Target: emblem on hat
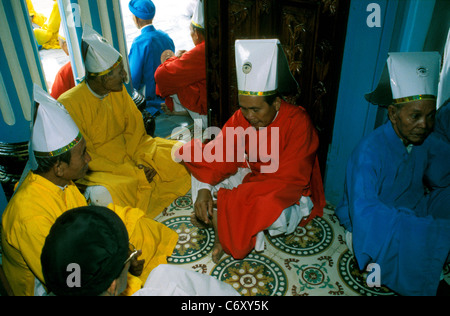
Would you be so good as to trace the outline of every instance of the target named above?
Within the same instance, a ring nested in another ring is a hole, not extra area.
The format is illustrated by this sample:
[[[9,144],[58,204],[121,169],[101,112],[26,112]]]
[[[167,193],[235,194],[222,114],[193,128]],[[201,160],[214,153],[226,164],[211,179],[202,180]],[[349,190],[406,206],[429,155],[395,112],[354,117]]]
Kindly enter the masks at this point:
[[[416,71],[417,75],[421,77],[427,77],[429,74],[429,72],[427,68],[422,66],[421,66],[416,69]]]
[[[252,65],[251,62],[247,62],[243,64],[242,69],[242,70],[244,74],[248,74],[250,73],[252,69]]]

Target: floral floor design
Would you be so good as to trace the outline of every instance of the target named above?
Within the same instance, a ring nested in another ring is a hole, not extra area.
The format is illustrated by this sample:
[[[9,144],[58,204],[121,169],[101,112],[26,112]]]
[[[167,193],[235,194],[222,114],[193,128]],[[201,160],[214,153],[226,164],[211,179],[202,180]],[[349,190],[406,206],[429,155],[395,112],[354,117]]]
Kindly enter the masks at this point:
[[[244,260],[236,260],[226,254],[217,265],[212,262],[211,253],[215,240],[214,229],[198,229],[191,224],[189,217],[193,210],[193,205],[190,193],[177,199],[155,219],[179,233],[179,240],[173,254],[168,260],[169,264],[179,265],[187,269],[210,275],[231,285],[243,296],[372,296],[397,295],[385,287],[378,288],[366,286],[367,272],[362,272],[355,268],[355,262],[344,241],[344,231],[337,220],[331,207],[325,208],[323,217],[315,219],[304,227],[300,227],[291,235],[274,238],[266,234],[265,250],[261,252],[252,252]]]

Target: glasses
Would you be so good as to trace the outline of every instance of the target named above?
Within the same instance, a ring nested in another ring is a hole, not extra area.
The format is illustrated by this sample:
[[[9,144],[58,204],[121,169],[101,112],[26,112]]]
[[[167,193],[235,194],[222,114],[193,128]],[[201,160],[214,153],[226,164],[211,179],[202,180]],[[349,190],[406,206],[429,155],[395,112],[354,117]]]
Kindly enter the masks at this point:
[[[125,265],[132,260],[132,259],[138,252],[138,251],[133,244],[129,243],[129,253],[131,253],[130,255],[124,263],[124,265]]]

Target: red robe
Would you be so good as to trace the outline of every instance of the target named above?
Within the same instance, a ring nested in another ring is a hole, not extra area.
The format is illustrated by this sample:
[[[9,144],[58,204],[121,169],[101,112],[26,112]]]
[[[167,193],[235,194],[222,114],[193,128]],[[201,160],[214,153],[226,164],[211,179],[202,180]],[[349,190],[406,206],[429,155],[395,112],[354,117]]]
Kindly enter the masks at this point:
[[[180,58],[176,57],[170,58],[158,67],[155,73],[156,89],[156,94],[166,99],[166,104],[171,111],[173,111],[173,100],[169,97],[175,93],[184,107],[192,111],[203,115],[207,114],[206,78],[205,42],[202,42],[191,50],[183,54]]]
[[[223,153],[227,153],[226,148],[227,138],[226,127],[252,128],[239,110],[232,116],[224,126],[220,135],[214,140],[205,145],[198,140],[193,140],[182,147],[177,154],[177,158],[182,159],[189,170],[199,181],[215,185],[237,172],[238,168],[250,166],[252,172],[245,177],[242,184],[231,190],[221,188],[218,192],[217,204],[218,218],[218,233],[220,241],[225,251],[237,259],[243,258],[254,248],[257,233],[266,229],[273,224],[281,214],[283,210],[298,202],[301,196],[310,196],[314,206],[309,217],[301,222],[302,226],[317,216],[322,216],[325,203],[325,198],[318,161],[316,154],[319,142],[317,133],[306,111],[301,107],[282,102],[280,109],[276,118],[267,128],[267,135],[266,142],[268,150],[262,150],[256,162],[251,162],[251,153],[256,151],[249,151],[249,141],[245,145],[245,152],[248,156],[250,162],[236,162],[238,157],[232,162],[205,161],[205,155],[218,152],[218,148],[223,144]],[[278,146],[278,169],[272,173],[261,173],[261,167],[270,165],[275,159],[271,162],[261,162],[268,161],[266,153],[270,156],[277,150],[271,145]],[[228,151],[229,158],[239,152],[237,144]],[[278,127],[279,141],[271,142],[271,135],[275,135]],[[263,143],[262,139],[258,139],[258,153]],[[202,160],[197,156],[202,152]],[[260,138],[262,132],[257,132]]]
[[[58,99],[60,95],[74,87],[75,87],[75,84],[72,69],[71,62],[69,61],[63,66],[61,68],[58,72],[53,83],[51,91],[51,96],[56,100]]]

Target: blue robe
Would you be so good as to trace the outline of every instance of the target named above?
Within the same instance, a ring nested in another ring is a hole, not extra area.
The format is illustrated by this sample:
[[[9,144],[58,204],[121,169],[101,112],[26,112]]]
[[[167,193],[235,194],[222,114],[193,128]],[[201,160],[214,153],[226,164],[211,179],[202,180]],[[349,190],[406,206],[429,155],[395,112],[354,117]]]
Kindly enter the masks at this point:
[[[342,201],[336,210],[336,214],[344,228],[353,233],[353,248],[355,257],[360,269],[364,269],[370,262],[379,264],[381,272],[381,283],[401,295],[435,295],[440,279],[440,275],[450,251],[450,166],[449,161],[450,153],[449,144],[444,142],[432,133],[421,146],[414,146],[409,154],[389,122],[374,131],[358,145],[350,158],[347,169],[344,196]]]
[[[436,116],[435,129],[436,133],[442,137],[440,138],[442,138],[448,142],[450,142],[450,100],[449,100],[442,106],[441,106]]]
[[[160,104],[165,100],[157,96],[155,92],[156,87],[154,75],[155,71],[161,63],[161,55],[164,51],[169,49],[175,52],[175,45],[169,35],[162,31],[158,30],[157,31],[153,25],[148,25],[141,29],[141,34],[134,40],[130,50],[129,59],[131,75],[133,86],[136,90],[141,90],[144,86],[146,87],[145,96],[146,97],[148,110],[152,115],[161,110]]]

